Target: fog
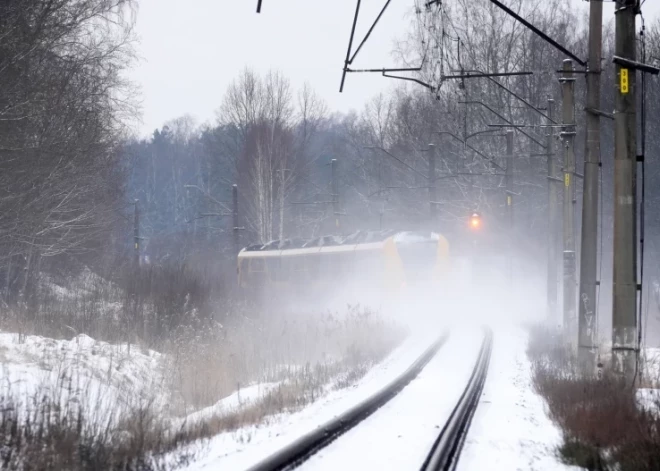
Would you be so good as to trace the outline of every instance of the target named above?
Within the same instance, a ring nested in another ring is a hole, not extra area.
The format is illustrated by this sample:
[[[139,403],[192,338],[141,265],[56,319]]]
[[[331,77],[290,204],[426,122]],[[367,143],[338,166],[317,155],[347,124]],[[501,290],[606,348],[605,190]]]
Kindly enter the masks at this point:
[[[636,16],[636,37],[614,38],[613,1],[506,0],[506,4],[563,46],[546,40],[489,0],[334,0],[263,0],[262,14],[255,13],[257,0],[1,0],[0,7],[0,366],[0,435],[9,445],[8,467],[41,469],[62,462],[75,469],[145,466],[160,469],[192,462],[199,441],[221,443],[198,469],[242,469],[255,463],[247,445],[281,447],[364,400],[406,370],[420,377],[401,404],[412,432],[436,405],[439,391],[450,412],[455,403],[443,382],[462,392],[474,357],[481,358],[470,401],[484,411],[480,439],[465,442],[514,454],[522,469],[556,460],[555,447],[604,463],[657,443],[658,417],[632,405],[640,398],[616,376],[623,371],[657,388],[660,369],[642,357],[660,343],[660,153],[660,77],[614,66],[615,42],[637,45],[635,59],[656,67],[660,62],[660,1],[646,0],[620,14]],[[600,103],[585,98],[589,36],[587,9],[603,3],[604,19]],[[625,283],[628,305],[613,312],[614,256],[630,264]],[[581,256],[596,248],[596,298],[579,288]],[[598,166],[585,166],[587,115],[600,118]],[[599,208],[583,208],[585,168],[597,170]],[[577,349],[578,308],[586,310],[580,326],[609,368]],[[397,411],[380,416],[401,447]],[[482,336],[483,326],[494,330],[493,371],[487,383],[490,335]],[[615,254],[614,224],[629,238]],[[614,404],[619,422],[603,428],[603,418]],[[582,233],[582,220],[597,219],[597,234]],[[362,10],[345,60],[356,3]],[[503,443],[492,423],[511,423]],[[435,436],[446,417],[425,422]],[[628,145],[633,137],[631,116],[637,116],[636,146]],[[370,35],[370,27],[384,5],[390,5]],[[528,440],[541,427],[546,443]],[[635,101],[640,113],[620,112]],[[624,180],[637,194],[621,194]],[[346,73],[344,93],[338,93],[342,72]],[[86,452],[71,455],[72,443]]]

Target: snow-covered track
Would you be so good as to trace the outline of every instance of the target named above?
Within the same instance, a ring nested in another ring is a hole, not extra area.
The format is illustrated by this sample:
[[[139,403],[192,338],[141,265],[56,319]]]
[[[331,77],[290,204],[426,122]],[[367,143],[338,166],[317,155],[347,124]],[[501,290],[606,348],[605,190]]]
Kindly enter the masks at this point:
[[[489,327],[485,333],[481,348],[470,379],[457,404],[436,440],[421,469],[423,471],[448,471],[456,468],[464,442],[485,383],[492,349],[493,337],[492,331]]]
[[[276,471],[293,469],[301,464],[317,451],[324,447],[371,415],[377,410],[393,398],[413,380],[437,353],[447,340],[449,333],[445,331],[434,341],[412,365],[398,377],[377,393],[321,426],[253,466],[247,471]]]

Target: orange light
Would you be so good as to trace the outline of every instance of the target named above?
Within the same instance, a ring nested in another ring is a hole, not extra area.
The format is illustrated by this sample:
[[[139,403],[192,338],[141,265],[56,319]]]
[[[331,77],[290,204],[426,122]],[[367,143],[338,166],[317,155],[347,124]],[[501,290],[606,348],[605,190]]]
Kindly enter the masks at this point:
[[[474,212],[471,216],[470,221],[470,225],[472,229],[477,229],[479,228],[481,224],[481,220],[479,214],[475,213]]]

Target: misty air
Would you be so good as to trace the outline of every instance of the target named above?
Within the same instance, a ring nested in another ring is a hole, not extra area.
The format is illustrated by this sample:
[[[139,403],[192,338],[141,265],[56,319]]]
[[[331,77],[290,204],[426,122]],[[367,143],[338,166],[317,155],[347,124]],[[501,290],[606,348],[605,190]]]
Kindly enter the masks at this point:
[[[654,0],[337,0],[329,3],[304,0],[3,0],[0,4],[0,352],[0,469],[23,471],[292,470],[660,470],[660,220],[657,213],[660,153],[660,5]]]

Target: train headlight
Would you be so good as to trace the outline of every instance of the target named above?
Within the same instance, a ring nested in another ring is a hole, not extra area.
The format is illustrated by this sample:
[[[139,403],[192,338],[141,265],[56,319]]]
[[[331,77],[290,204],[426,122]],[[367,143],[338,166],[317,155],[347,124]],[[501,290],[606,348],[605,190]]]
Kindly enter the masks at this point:
[[[476,230],[480,228],[481,226],[481,216],[477,213],[473,213],[470,217],[469,226],[470,224],[471,229]]]

